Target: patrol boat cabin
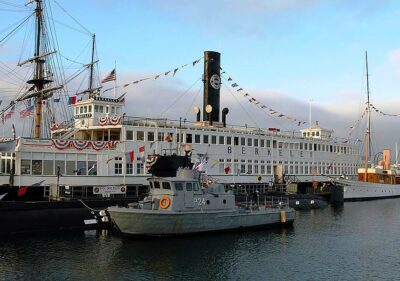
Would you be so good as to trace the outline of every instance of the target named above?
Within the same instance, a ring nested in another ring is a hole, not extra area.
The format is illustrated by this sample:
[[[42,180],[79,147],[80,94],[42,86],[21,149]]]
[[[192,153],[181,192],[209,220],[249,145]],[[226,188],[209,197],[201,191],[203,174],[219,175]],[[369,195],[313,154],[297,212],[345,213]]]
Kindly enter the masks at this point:
[[[225,191],[223,184],[212,184],[205,188],[201,188],[197,173],[187,169],[182,169],[177,171],[177,177],[167,178],[155,177],[148,179],[150,186],[150,194],[138,203],[129,204],[127,208],[117,206],[108,208],[111,219],[119,230],[124,234],[154,236],[179,235],[206,232],[234,230],[244,228],[291,224],[294,220],[295,211],[282,202],[275,205],[269,203],[262,206],[255,204],[249,206],[239,207],[235,205],[234,195],[232,191]]]

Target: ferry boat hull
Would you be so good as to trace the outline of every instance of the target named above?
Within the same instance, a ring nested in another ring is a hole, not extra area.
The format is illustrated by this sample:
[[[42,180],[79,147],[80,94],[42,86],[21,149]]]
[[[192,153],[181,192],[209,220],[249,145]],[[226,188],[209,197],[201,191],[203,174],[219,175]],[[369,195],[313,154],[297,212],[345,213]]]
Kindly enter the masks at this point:
[[[400,184],[389,184],[375,183],[355,181],[342,179],[336,179],[335,184],[343,187],[343,193],[344,201],[355,201],[370,200],[379,199],[400,197]]]
[[[107,209],[113,221],[122,233],[132,235],[155,236],[166,236],[181,235],[211,232],[230,231],[248,228],[255,228],[268,227],[276,225],[289,225],[293,223],[295,215],[295,211],[291,208],[281,209],[270,209],[262,208],[256,211],[248,210],[235,210],[208,212],[197,211],[193,212],[168,212],[158,211],[158,212],[126,208],[111,207]],[[285,222],[282,222],[282,216],[285,216]]]

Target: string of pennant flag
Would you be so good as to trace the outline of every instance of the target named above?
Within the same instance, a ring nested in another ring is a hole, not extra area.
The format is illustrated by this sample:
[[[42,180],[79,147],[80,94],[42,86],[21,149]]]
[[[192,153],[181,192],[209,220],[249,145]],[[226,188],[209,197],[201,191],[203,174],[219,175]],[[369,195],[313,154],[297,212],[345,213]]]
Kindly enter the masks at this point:
[[[288,121],[297,124],[297,127],[308,123],[299,119],[287,114],[284,114],[266,105],[251,95],[245,90],[236,83],[231,76],[230,76],[221,68],[221,76],[224,75],[223,77],[230,85],[232,89],[236,90],[236,92],[240,94],[245,98],[253,105],[259,108],[268,114]]]
[[[359,124],[362,120],[366,114],[367,110],[367,109],[366,107],[362,114],[356,121],[353,125],[349,127],[349,130],[348,135],[345,141],[341,142],[343,143],[347,143],[349,141],[354,130]]]
[[[170,70],[165,71],[156,75],[147,77],[140,79],[127,83],[126,83],[121,86],[116,87],[119,88],[125,88],[131,85],[140,83],[144,81],[153,79],[156,80],[161,77],[169,76],[171,73],[172,77],[174,77],[178,71],[188,66],[190,64],[185,64],[178,67],[174,68]],[[193,67],[200,62],[202,58],[199,58],[191,63],[191,64]]]
[[[392,114],[386,113],[377,108],[372,104],[370,102],[370,109],[374,110],[375,112],[380,114],[384,116],[395,117],[399,117],[400,115],[400,113],[396,114]]]
[[[348,138],[349,140],[354,130],[359,124],[365,116],[368,111],[368,106],[367,104],[362,114],[356,121],[353,125],[349,127]],[[380,110],[372,104],[370,102],[369,108],[375,112],[380,114],[384,116],[395,117],[399,117],[400,115],[400,114],[389,114],[384,112]]]

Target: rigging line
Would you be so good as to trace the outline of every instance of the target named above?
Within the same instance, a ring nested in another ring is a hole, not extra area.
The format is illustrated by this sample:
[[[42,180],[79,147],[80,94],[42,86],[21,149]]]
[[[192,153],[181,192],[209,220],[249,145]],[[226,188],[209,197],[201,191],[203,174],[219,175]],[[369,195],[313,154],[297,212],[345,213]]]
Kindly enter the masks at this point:
[[[52,19],[53,21],[63,26],[75,31],[85,35],[88,35],[87,32],[85,32],[81,30],[71,26],[67,24],[57,20],[53,18]]]
[[[171,105],[167,107],[167,109],[160,114],[159,114],[158,118],[162,118],[160,117],[162,116],[177,102],[188,92],[195,86],[195,84],[203,78],[201,77],[195,81],[187,90],[183,92],[183,94],[181,95],[171,103]]]
[[[242,109],[248,117],[256,126],[257,127],[259,128],[258,124],[250,115],[244,107],[239,101],[238,99],[232,92],[224,82],[223,84],[230,93],[238,103]],[[222,78],[225,80],[227,80],[224,77]]]
[[[19,5],[11,2],[3,1],[5,0],[0,0],[0,4],[2,4],[10,6],[17,8],[29,10],[32,10],[32,8],[30,8],[24,5]]]
[[[226,70],[221,68],[221,70],[223,70],[222,74],[224,74],[225,73],[228,77],[228,81],[232,81],[230,84],[232,88],[237,87],[239,87],[239,85],[233,81],[232,76],[228,75],[229,74],[225,71]],[[293,118],[292,116],[285,114],[281,117],[285,116],[285,118],[291,122],[295,122],[298,121],[301,123],[305,124],[307,122],[302,122],[301,120],[297,118]],[[243,92],[241,93],[245,93],[254,101],[256,101],[256,99],[245,90],[240,87],[240,89],[236,91],[238,91],[238,93],[241,89]],[[266,109],[272,110],[271,108],[262,103],[259,102],[254,104],[254,105],[261,109],[265,110],[258,105],[264,105]],[[225,77],[224,79],[226,80]],[[291,118],[286,118],[289,117]],[[276,113],[278,113],[277,111]]]
[[[80,64],[82,66],[87,65],[85,63],[79,62],[76,61],[68,58],[60,53],[59,54],[60,56],[65,59],[73,63]]]
[[[90,35],[93,35],[93,33],[91,32],[86,28],[78,21],[63,8],[58,2],[59,1],[53,0],[59,7],[62,10],[76,23],[84,30]]]
[[[24,37],[22,44],[22,49],[21,47],[20,55],[18,61],[20,62],[22,59],[23,54],[24,54],[27,49],[28,45],[27,42],[29,42],[32,37],[32,34],[34,34],[33,29],[34,31],[34,23],[32,20],[30,25],[28,22],[26,25]],[[29,32],[28,30],[29,28]]]
[[[196,101],[196,100],[200,93],[203,88],[202,85],[197,92],[193,100],[193,101],[189,107],[185,115],[185,117],[188,117],[189,112],[193,107],[193,106]]]
[[[73,80],[81,74],[87,69],[85,68],[83,68],[78,70],[70,76],[64,81],[67,83],[71,82]]]
[[[29,16],[22,20],[22,22],[18,24],[15,28],[4,37],[0,40],[0,44],[2,44],[4,40],[11,36],[14,33],[28,20],[35,14],[33,13],[29,15]]]
[[[23,77],[18,74],[17,73],[16,69],[18,68],[17,66],[13,69],[12,69],[5,64],[1,62],[0,63],[0,71],[4,73],[4,75],[14,82],[18,83],[18,85],[23,82],[25,82],[24,77]],[[14,84],[9,81],[4,80],[4,82],[9,82],[7,83]]]
[[[46,21],[46,27],[49,31],[52,36],[51,35],[52,42],[56,49],[59,50],[60,48],[59,49],[58,39],[55,30],[54,20],[52,21]],[[64,86],[63,90],[58,91],[59,96],[61,92],[65,93],[68,89],[68,84],[66,80],[65,73],[62,71],[58,72],[56,72],[57,78],[61,81]],[[65,119],[69,119],[71,116],[71,112],[65,107],[61,107],[60,114],[62,117],[63,115]],[[47,18],[52,19],[53,17],[52,7],[49,2],[48,5],[46,3],[46,8],[45,10]],[[55,56],[55,63],[52,59],[53,65],[57,63],[57,69],[64,69],[63,67],[63,63],[60,56]],[[54,65],[54,71],[56,67],[56,65]],[[57,77],[59,73],[61,77]],[[65,96],[64,101],[66,101],[66,97]],[[55,118],[55,116],[53,113],[53,117]],[[58,107],[60,108],[60,104],[58,104],[59,106]],[[61,96],[60,99],[62,98]]]
[[[20,10],[6,9],[1,9],[0,7],[0,11],[9,12],[25,13],[28,11],[26,10]]]
[[[258,106],[256,104],[256,107],[264,112],[264,117],[268,116],[273,122],[279,126],[284,128],[287,131],[291,131],[286,126],[279,122],[278,121],[275,117]],[[231,93],[232,95],[231,88],[226,85],[225,86]],[[222,76],[223,79],[228,82],[226,78]],[[236,99],[236,95],[234,94],[233,95]],[[243,95],[241,94],[240,94],[241,96]],[[253,102],[252,105],[254,105]],[[286,122],[285,124],[287,124]]]

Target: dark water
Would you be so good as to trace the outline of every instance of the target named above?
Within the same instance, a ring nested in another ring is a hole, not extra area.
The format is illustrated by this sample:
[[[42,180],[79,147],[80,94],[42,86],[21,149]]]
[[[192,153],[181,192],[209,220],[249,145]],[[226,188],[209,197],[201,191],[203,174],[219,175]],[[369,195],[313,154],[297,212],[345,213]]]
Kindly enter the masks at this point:
[[[400,280],[400,198],[377,201],[346,203],[343,208],[335,209],[329,206],[322,210],[298,212],[294,227],[290,229],[253,231],[236,233],[207,235],[175,239],[137,240],[117,236],[104,232],[70,232],[35,235],[27,235],[3,239],[0,243],[0,280]]]

